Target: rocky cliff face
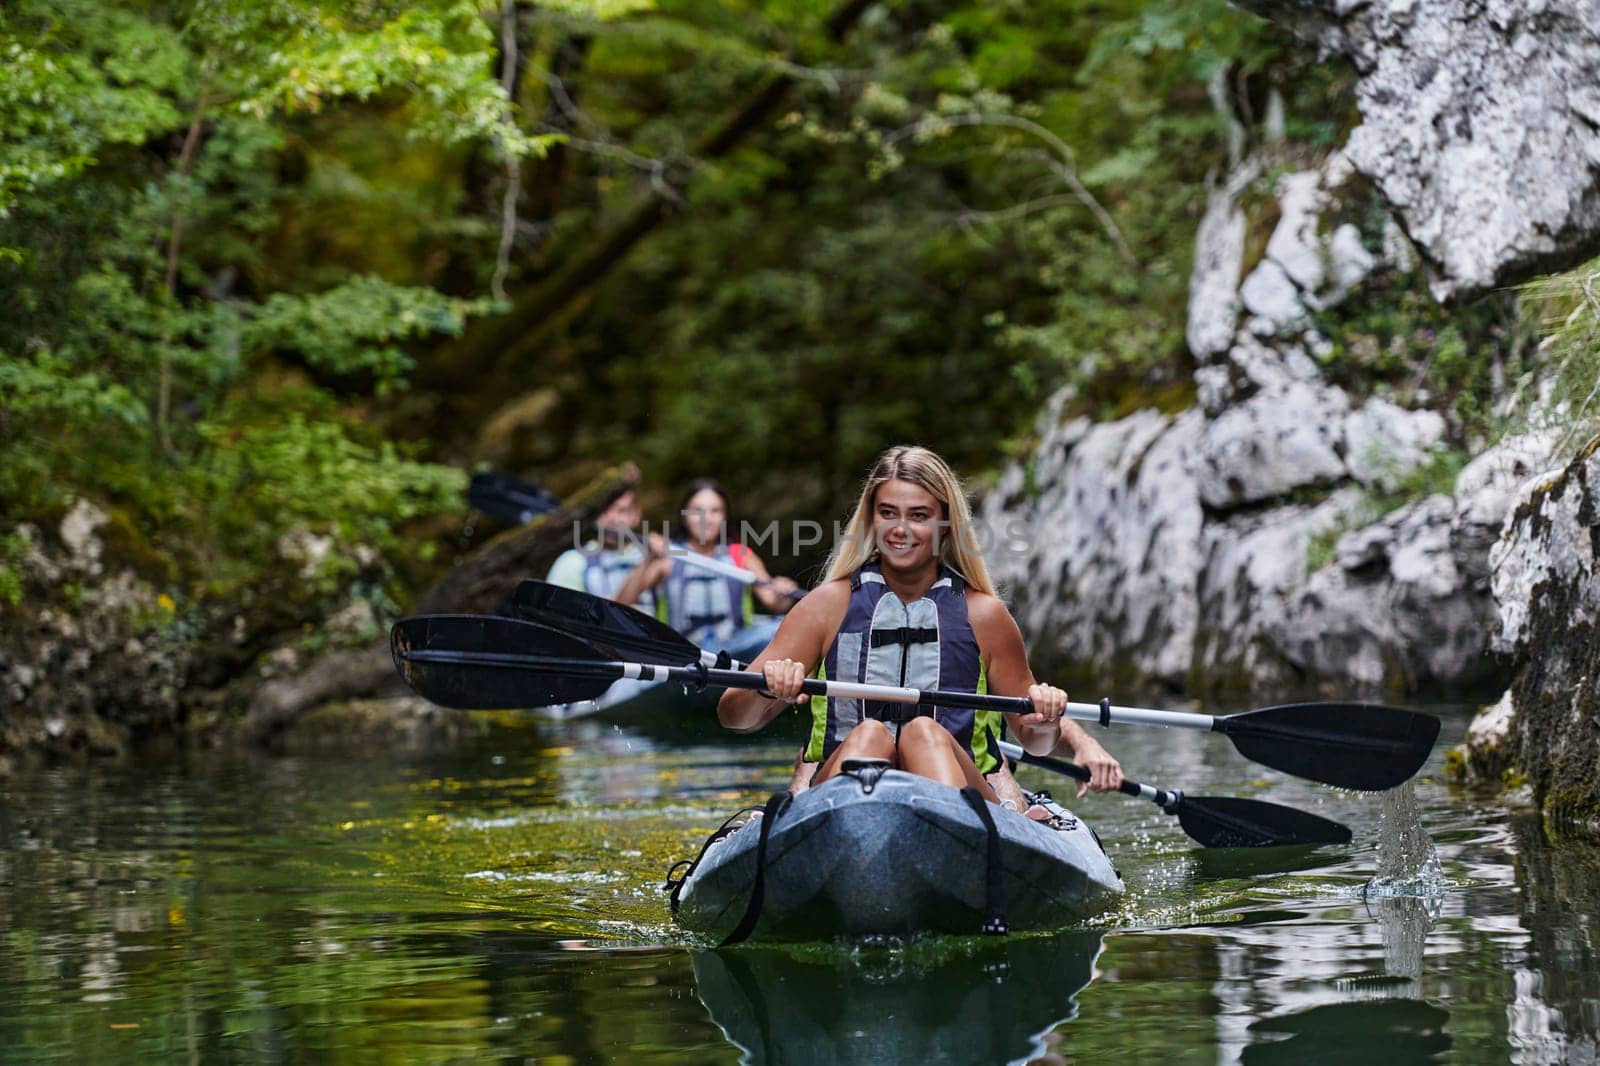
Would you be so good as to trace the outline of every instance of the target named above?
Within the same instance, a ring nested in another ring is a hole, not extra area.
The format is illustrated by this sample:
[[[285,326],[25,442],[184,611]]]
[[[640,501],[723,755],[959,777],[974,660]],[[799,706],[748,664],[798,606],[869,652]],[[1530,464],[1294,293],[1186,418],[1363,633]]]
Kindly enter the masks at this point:
[[[992,526],[1025,532],[994,564],[1036,649],[1055,665],[1115,683],[1152,683],[1214,691],[1475,689],[1493,681],[1497,664],[1486,652],[1495,612],[1488,585],[1488,551],[1522,481],[1537,469],[1548,442],[1533,434],[1510,439],[1474,460],[1441,492],[1390,511],[1374,501],[1438,456],[1448,429],[1445,416],[1374,393],[1362,397],[1330,379],[1321,315],[1366,296],[1368,278],[1404,276],[1415,266],[1407,242],[1393,228],[1370,239],[1339,217],[1353,172],[1347,158],[1337,153],[1318,170],[1289,173],[1276,181],[1275,223],[1260,260],[1244,272],[1242,195],[1265,161],[1246,161],[1214,197],[1200,229],[1189,328],[1199,406],[1175,415],[1146,410],[1113,422],[1066,416],[1072,395],[1058,395],[1042,416],[1035,454],[1005,472],[982,512]]]
[[[1590,0],[1238,0],[1239,6],[1289,25],[1324,51],[1349,58],[1359,75],[1357,98],[1363,120],[1345,147],[1351,163],[1375,183],[1433,271],[1435,292],[1440,298],[1476,293],[1541,272],[1568,267],[1600,251],[1600,5]]]
[[[378,586],[386,577],[377,551],[301,529],[284,536],[276,546],[283,564],[274,583],[257,583],[253,601],[229,605],[181,604],[145,578],[125,542],[126,519],[80,498],[52,528],[21,524],[6,541],[5,567],[20,578],[21,597],[0,599],[0,780],[16,765],[39,756],[115,755],[157,738],[204,744],[276,742],[308,713],[326,705],[312,742],[325,743],[329,734],[372,737],[386,721],[393,724],[388,740],[427,742],[455,735],[458,724],[413,700],[388,701],[381,715],[359,701],[402,690],[389,655],[386,622],[359,592]],[[637,483],[636,467],[607,468],[556,512],[489,537],[464,556],[412,606],[416,613],[491,610],[524,575],[543,572],[570,540],[573,524],[588,525],[621,485]],[[330,596],[324,577],[330,564],[358,566],[349,586]],[[303,616],[314,611],[325,620],[310,640]],[[70,613],[50,605],[74,602]]]
[[[1491,555],[1494,595],[1499,607],[1499,626],[1494,635],[1495,648],[1513,657],[1519,667],[1507,696],[1476,722],[1472,742],[1480,769],[1492,771],[1510,764],[1528,781],[1540,806],[1559,816],[1600,824],[1600,443],[1597,439],[1560,472],[1537,480],[1518,506]]]
[[[1072,396],[1057,396],[1040,420],[1036,453],[1004,474],[983,511],[990,521],[1026,528],[1028,549],[1005,554],[995,569],[1011,587],[1024,629],[1047,660],[1109,681],[1141,681],[1217,691],[1308,689],[1476,690],[1508,675],[1487,638],[1499,626],[1490,586],[1490,549],[1529,478],[1549,467],[1557,433],[1533,428],[1502,441],[1417,498],[1418,472],[1441,468],[1441,449],[1474,443],[1429,387],[1432,360],[1419,365],[1409,389],[1340,379],[1340,317],[1380,301],[1415,269],[1424,270],[1434,296],[1460,298],[1581,260],[1600,246],[1600,7],[1593,0],[1463,3],[1457,0],[1247,0],[1241,5],[1283,22],[1355,66],[1362,124],[1321,166],[1283,174],[1271,185],[1273,226],[1258,260],[1249,263],[1250,195],[1283,160],[1264,150],[1240,162],[1216,188],[1199,229],[1187,327],[1199,405],[1176,415],[1145,411],[1111,423],[1071,416]],[[1356,224],[1369,188],[1380,196],[1382,228]],[[1505,405],[1512,382],[1495,367]]]
[[[181,716],[178,696],[187,661],[172,602],[125,567],[106,559],[107,513],[81,500],[61,520],[52,537],[29,525],[16,531],[25,547],[18,564],[29,585],[73,588],[79,609],[71,614],[51,607],[27,615],[18,609],[7,615],[0,647],[0,775],[12,751],[109,754],[120,751],[130,737],[173,730]]]
[[[1350,57],[1359,75],[1357,94],[1363,120],[1345,149],[1353,165],[1374,182],[1429,264],[1435,295],[1445,299],[1576,264],[1600,248],[1600,5],[1590,0],[1240,0],[1243,6],[1288,23],[1325,49]],[[1488,474],[1500,487],[1476,494],[1479,520],[1512,509],[1487,558],[1498,615],[1491,646],[1509,665],[1510,688],[1473,721],[1461,762],[1469,777],[1529,782],[1538,806],[1559,817],[1600,826],[1600,699],[1595,622],[1600,604],[1600,515],[1592,487],[1600,473],[1595,441],[1556,469],[1517,483],[1483,468],[1495,461],[1527,474],[1553,464],[1567,434],[1531,432],[1477,461],[1461,476]],[[1559,413],[1561,396],[1543,402]],[[1458,482],[1457,499],[1473,489]]]

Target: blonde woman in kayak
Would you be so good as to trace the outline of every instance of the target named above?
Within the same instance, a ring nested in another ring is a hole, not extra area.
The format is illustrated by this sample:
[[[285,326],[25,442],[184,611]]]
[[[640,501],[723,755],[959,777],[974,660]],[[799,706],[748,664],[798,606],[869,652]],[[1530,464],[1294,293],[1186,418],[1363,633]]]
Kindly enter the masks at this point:
[[[1076,723],[1062,720],[1067,693],[1033,678],[1018,626],[997,597],[977,545],[965,496],[949,466],[930,449],[903,446],[889,449],[874,462],[844,536],[830,557],[824,581],[793,608],[766,649],[747,668],[763,675],[769,695],[729,689],[717,705],[721,724],[737,732],[758,731],[791,704],[803,701],[801,682],[819,671],[828,679],[1028,697],[1034,712],[1004,717],[1025,750],[1044,755],[1069,742],[1072,756],[1091,771],[1090,789],[1113,790],[1122,782],[1119,764]],[[816,785],[838,774],[847,758],[884,758],[899,768],[957,787],[974,787],[990,802],[999,801],[985,775],[1001,768],[993,724],[973,709],[922,707],[818,696],[812,700],[813,730],[804,759],[820,763],[812,780]]]

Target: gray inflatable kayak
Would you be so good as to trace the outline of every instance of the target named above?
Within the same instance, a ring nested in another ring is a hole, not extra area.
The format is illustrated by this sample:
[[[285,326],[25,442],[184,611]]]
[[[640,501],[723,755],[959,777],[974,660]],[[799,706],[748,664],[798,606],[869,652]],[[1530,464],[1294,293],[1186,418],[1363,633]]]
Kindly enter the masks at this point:
[[[754,939],[813,940],[925,933],[976,934],[982,930],[990,907],[989,838],[985,825],[957,789],[908,773],[890,769],[875,780],[842,775],[800,794],[768,829]],[[998,866],[1006,924],[1013,930],[1057,927],[1105,908],[1124,890],[1121,880],[1088,825],[1068,814],[1056,828],[989,804],[998,839]],[[754,817],[724,836],[714,836],[674,889],[676,920],[690,930],[724,937],[741,925],[756,887],[761,817]]]

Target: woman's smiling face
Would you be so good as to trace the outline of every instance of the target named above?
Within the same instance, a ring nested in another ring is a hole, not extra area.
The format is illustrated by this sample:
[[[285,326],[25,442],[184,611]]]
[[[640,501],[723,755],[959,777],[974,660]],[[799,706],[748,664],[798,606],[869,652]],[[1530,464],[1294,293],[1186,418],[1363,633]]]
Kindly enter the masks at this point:
[[[897,570],[913,570],[939,557],[943,539],[948,533],[945,506],[921,485],[898,479],[891,479],[877,488],[873,506],[873,537],[884,566]]]
[[[714,543],[721,537],[727,516],[726,507],[721,496],[713,489],[701,489],[690,498],[684,509],[684,523],[692,539],[701,545]]]

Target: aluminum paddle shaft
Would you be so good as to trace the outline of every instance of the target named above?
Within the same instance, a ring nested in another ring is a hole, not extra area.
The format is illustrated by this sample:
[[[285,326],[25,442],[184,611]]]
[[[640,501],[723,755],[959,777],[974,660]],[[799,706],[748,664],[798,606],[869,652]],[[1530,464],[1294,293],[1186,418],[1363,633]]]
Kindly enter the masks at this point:
[[[1078,781],[1086,783],[1091,780],[1091,772],[1083,766],[1048,756],[1035,756],[1013,743],[1001,741],[998,745],[1002,753],[1012,760],[1049,769]],[[1172,807],[1181,797],[1183,793],[1161,789],[1125,779],[1120,784],[1118,791],[1127,796],[1149,800],[1164,808]]]
[[[1154,802],[1166,813],[1177,817],[1183,830],[1194,840],[1209,848],[1272,847],[1295,845],[1345,844],[1353,838],[1348,826],[1298,809],[1264,801],[1232,797],[1192,796],[1178,790],[1166,790],[1124,779],[1119,788],[1121,794]],[[1090,771],[1076,764],[1046,756],[1033,756],[1014,744],[1000,742],[1001,752],[1015,760],[1047,769],[1082,782],[1090,781]]]

